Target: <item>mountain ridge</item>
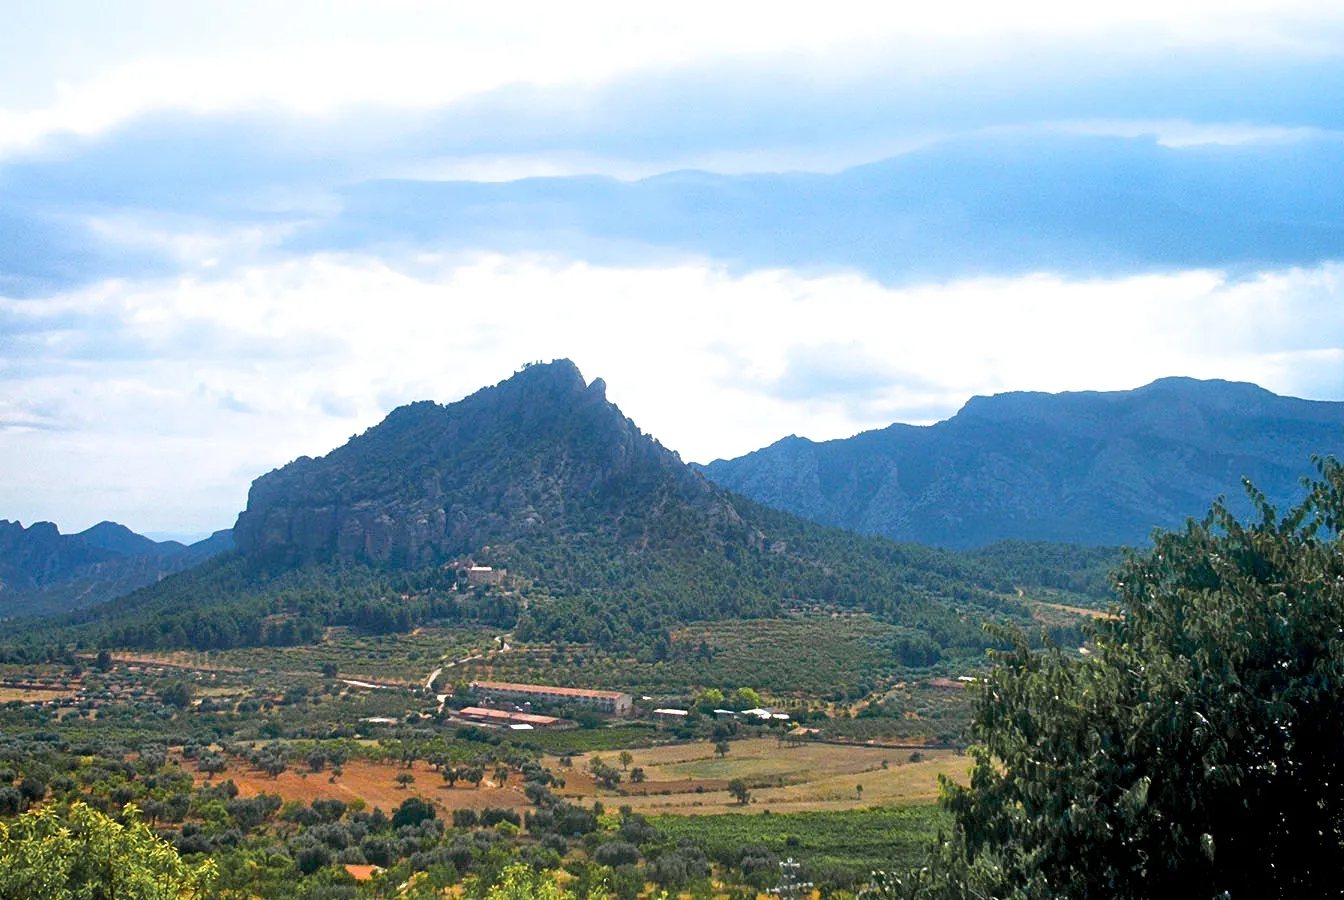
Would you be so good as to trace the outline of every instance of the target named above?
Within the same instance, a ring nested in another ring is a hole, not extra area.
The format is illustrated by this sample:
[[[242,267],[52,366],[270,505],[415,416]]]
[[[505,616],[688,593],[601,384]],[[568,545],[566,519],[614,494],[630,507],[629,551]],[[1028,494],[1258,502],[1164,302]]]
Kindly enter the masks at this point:
[[[1280,396],[1251,383],[1169,377],[1130,391],[1018,392],[972,397],[953,417],[928,426],[898,424],[823,443],[792,435],[745,456],[697,467],[716,483],[766,504],[826,524],[908,541],[965,548],[1007,539],[1100,545],[1144,543],[1153,527],[1178,527],[1186,517],[1202,515],[1214,497],[1225,494],[1235,510],[1246,511],[1240,479],[1246,477],[1281,506],[1298,500],[1298,479],[1311,472],[1311,455],[1344,454],[1344,404]]]
[[[26,528],[19,522],[0,519],[0,617],[38,615],[96,605],[148,585],[167,575],[184,570],[232,547],[231,530],[225,529],[189,546],[175,541],[154,541],[116,522],[105,521],[75,534],[62,534],[56,524],[45,521],[35,522]]]

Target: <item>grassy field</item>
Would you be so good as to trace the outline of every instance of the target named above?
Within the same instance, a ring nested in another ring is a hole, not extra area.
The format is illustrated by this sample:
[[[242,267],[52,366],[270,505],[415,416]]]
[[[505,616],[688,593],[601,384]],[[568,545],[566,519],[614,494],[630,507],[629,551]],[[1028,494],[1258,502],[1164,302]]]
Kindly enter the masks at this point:
[[[1072,592],[1041,587],[1033,587],[1019,591],[1019,596],[1030,606],[1039,606],[1052,607],[1059,611],[1076,617],[1091,618],[1110,613],[1117,601],[1115,596],[1091,597]]]
[[[728,756],[719,758],[712,743],[683,744],[632,750],[631,768],[642,767],[648,779],[642,784],[631,784],[626,777],[620,787],[620,803],[646,815],[681,814],[727,814],[745,810],[728,792],[728,781],[742,777],[752,792],[746,810],[779,812],[844,811],[875,806],[923,806],[937,801],[940,774],[965,782],[971,760],[952,751],[930,751],[813,743],[790,747],[768,738],[731,742]],[[618,794],[598,788],[586,774],[587,756],[574,758],[574,770],[567,772],[564,794],[585,803],[599,798],[609,805]],[[598,754],[610,765],[618,764],[613,754]]]
[[[0,702],[16,701],[25,703],[42,702],[71,697],[75,695],[74,687],[21,687],[0,686]]]
[[[629,748],[648,747],[666,739],[666,734],[654,726],[645,724],[635,724],[596,729],[584,729],[552,732],[542,731],[529,734],[511,736],[514,742],[556,755],[568,755],[619,750]]]
[[[252,648],[244,650],[117,654],[117,659],[221,673],[319,677],[325,667],[335,667],[340,677],[421,685],[429,673],[441,666],[450,681],[488,679],[623,690],[662,697],[679,697],[706,687],[757,689],[776,702],[806,700],[845,704],[913,679],[965,673],[966,662],[945,662],[926,671],[902,668],[895,647],[900,641],[901,630],[863,615],[808,614],[778,619],[747,620],[695,625],[676,630],[666,659],[656,660],[609,652],[589,645],[524,645],[514,642],[506,652],[499,652],[498,629],[426,627],[409,634],[377,636],[355,634],[333,627],[318,645]],[[1057,616],[1068,616],[1063,610],[1049,610]]]
[[[765,846],[781,858],[790,856],[817,871],[834,867],[862,875],[877,869],[899,869],[918,865],[939,828],[949,824],[948,816],[937,806],[924,804],[893,808],[875,808],[826,813],[744,814],[679,816],[669,815],[650,818],[652,824],[674,841],[695,841],[714,857],[723,858],[744,847]]]

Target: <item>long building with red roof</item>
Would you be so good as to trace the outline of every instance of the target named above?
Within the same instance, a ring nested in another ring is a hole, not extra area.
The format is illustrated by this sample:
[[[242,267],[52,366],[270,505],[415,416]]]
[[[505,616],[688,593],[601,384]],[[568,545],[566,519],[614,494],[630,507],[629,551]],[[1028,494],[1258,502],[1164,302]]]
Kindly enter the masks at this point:
[[[628,714],[632,707],[632,696],[621,692],[488,681],[476,681],[471,683],[471,687],[483,700],[497,698],[554,704],[581,704],[609,714],[620,715]]]

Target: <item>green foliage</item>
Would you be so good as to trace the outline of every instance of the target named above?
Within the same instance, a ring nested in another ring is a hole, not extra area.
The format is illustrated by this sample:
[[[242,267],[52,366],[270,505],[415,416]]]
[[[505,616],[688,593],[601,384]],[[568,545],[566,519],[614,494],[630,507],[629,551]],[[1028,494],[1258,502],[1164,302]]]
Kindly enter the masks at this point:
[[[826,528],[701,485],[686,472],[673,478],[650,468],[648,484],[634,476],[611,483],[590,503],[571,502],[543,528],[529,527],[491,544],[487,559],[523,579],[518,590],[467,588],[451,567],[391,562],[376,566],[337,558],[300,561],[232,552],[103,606],[26,626],[20,642],[67,640],[145,649],[188,648],[203,650],[312,644],[330,627],[345,627],[364,635],[403,633],[430,622],[514,628],[520,640],[594,644],[605,649],[637,649],[652,663],[676,659],[669,632],[686,623],[773,617],[790,608],[864,612],[899,629],[889,648],[894,664],[931,666],[945,655],[975,655],[994,643],[979,626],[982,620],[1028,622],[1029,610],[1011,593],[1018,580],[1054,563],[1095,568],[1096,560],[1077,551],[1048,553],[1033,545],[986,556],[961,554]]]
[[[526,865],[512,865],[505,870],[500,881],[488,889],[484,895],[484,900],[567,900],[572,896],[561,889],[551,873],[537,871]]]
[[[190,705],[194,694],[194,688],[192,684],[184,679],[178,678],[166,682],[160,689],[160,698],[164,704],[179,709],[183,709]]]
[[[124,825],[82,803],[74,803],[64,816],[53,805],[31,811],[8,825],[0,822],[0,897],[4,900],[66,900],[70,898],[103,898],[121,900],[184,900],[205,896],[216,874],[211,861],[196,865],[186,864],[169,844],[159,839],[141,822],[134,806],[127,806]]]
[[[913,865],[923,858],[927,844],[948,818],[936,805],[852,810],[851,811],[691,816],[668,815],[651,818],[649,822],[672,842],[691,842],[702,847],[711,859],[728,863],[743,847],[764,846],[781,858],[792,855],[815,871],[847,872],[853,881],[863,880],[873,870],[890,866]]]
[[[998,589],[1006,592],[1021,589],[1045,588],[1075,595],[1084,601],[1081,605],[1105,606],[1117,599],[1109,576],[1123,559],[1121,548],[1108,546],[1089,546],[1039,541],[1005,540],[965,552],[963,557],[983,567],[983,578],[992,581]]]
[[[924,870],[888,886],[888,895],[906,897],[1301,897],[1337,894],[1344,854],[1344,640],[1344,466],[1326,459],[1306,501],[1282,517],[1248,486],[1260,518],[1242,525],[1220,501],[1202,522],[1189,522],[1183,532],[1157,534],[1152,552],[1128,557],[1116,577],[1124,613],[1098,625],[1094,653],[1081,661],[1059,651],[1032,653],[1022,640],[1003,657],[978,698],[974,730],[980,741],[970,787],[945,784],[945,801],[958,823]]]

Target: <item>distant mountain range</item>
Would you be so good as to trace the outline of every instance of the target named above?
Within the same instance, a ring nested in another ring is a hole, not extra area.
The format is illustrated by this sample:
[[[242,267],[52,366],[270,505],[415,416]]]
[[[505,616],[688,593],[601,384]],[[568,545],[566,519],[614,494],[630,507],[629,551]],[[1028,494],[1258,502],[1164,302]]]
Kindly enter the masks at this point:
[[[0,617],[39,615],[95,605],[152,583],[166,575],[186,569],[232,547],[231,531],[223,530],[190,546],[174,541],[156,542],[108,520],[76,534],[62,535],[52,522],[37,522],[26,528],[20,523],[0,519]]]
[[[1202,517],[1215,497],[1225,494],[1234,510],[1249,512],[1241,481],[1245,476],[1280,507],[1301,499],[1300,477],[1313,474],[1312,454],[1344,456],[1344,403],[1311,401],[1276,395],[1252,384],[1167,377],[1130,392],[1015,393],[972,398],[953,418],[930,426],[895,425],[841,440],[818,442],[792,436],[734,460],[719,460],[701,468],[713,482],[760,502],[822,523],[900,540],[965,549],[1007,539],[1105,545],[1146,543],[1153,527],[1176,528],[1188,517]]]

